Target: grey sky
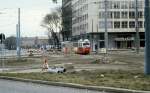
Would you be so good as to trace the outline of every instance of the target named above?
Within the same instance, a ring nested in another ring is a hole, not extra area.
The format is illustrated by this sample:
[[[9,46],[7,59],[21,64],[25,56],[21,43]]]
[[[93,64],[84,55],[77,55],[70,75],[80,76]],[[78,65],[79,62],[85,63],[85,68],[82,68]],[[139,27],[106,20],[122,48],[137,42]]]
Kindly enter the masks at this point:
[[[61,5],[61,3],[57,4],[53,4],[51,0],[0,0],[0,33],[5,33],[6,35],[7,36],[14,35],[15,37],[16,33],[17,15],[17,9],[18,7],[21,8],[21,35],[24,36],[29,36],[27,37],[36,36],[46,36],[45,33],[46,33],[46,29],[42,28],[40,25],[42,20],[44,16],[56,7],[56,6]]]

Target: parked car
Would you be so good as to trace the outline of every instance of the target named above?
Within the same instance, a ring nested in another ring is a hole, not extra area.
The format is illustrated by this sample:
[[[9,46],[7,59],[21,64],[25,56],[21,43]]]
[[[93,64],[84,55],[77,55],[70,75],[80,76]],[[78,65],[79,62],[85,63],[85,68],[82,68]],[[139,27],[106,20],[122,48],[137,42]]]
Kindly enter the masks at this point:
[[[53,73],[62,73],[66,72],[66,69],[63,67],[50,67],[50,69],[49,67],[47,71]]]

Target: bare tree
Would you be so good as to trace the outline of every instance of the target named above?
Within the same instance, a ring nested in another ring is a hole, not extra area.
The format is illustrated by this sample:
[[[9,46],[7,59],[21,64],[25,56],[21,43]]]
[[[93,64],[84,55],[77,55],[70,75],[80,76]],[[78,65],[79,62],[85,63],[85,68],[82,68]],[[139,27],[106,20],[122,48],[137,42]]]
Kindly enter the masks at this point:
[[[55,11],[51,12],[53,13],[48,14],[45,16],[43,21],[41,25],[41,26],[45,27],[48,31],[48,36],[50,40],[52,36],[54,43],[54,44],[59,46],[60,42],[60,39],[58,35],[59,35],[62,29],[62,20],[61,15],[62,11],[61,13],[61,8],[59,7],[60,8],[56,8]]]
[[[55,3],[57,3],[57,0],[51,0]]]

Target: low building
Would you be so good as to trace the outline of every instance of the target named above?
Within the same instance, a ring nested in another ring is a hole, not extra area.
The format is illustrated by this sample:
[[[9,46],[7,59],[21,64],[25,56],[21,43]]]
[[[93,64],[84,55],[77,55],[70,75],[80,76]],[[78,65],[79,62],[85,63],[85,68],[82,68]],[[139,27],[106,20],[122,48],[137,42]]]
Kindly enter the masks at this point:
[[[48,38],[46,37],[22,37],[21,40],[21,47],[24,48],[28,49],[29,48],[41,48],[39,47],[44,46],[48,45]]]

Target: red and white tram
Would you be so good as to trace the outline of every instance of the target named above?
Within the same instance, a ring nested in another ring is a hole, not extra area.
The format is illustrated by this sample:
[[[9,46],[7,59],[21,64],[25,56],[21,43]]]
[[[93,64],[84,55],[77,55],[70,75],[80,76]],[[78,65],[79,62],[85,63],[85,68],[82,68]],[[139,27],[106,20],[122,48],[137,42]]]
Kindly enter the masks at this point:
[[[62,49],[64,53],[69,53],[71,51],[75,52],[76,54],[80,54],[84,55],[89,54],[91,49],[90,45],[90,41],[87,39],[83,40],[81,39],[77,42],[63,42],[62,45]]]
[[[74,52],[78,54],[82,54],[85,55],[90,53],[90,48],[91,50],[90,45],[90,43],[88,39],[84,39],[86,40],[80,40],[76,43],[73,43],[74,48]]]

